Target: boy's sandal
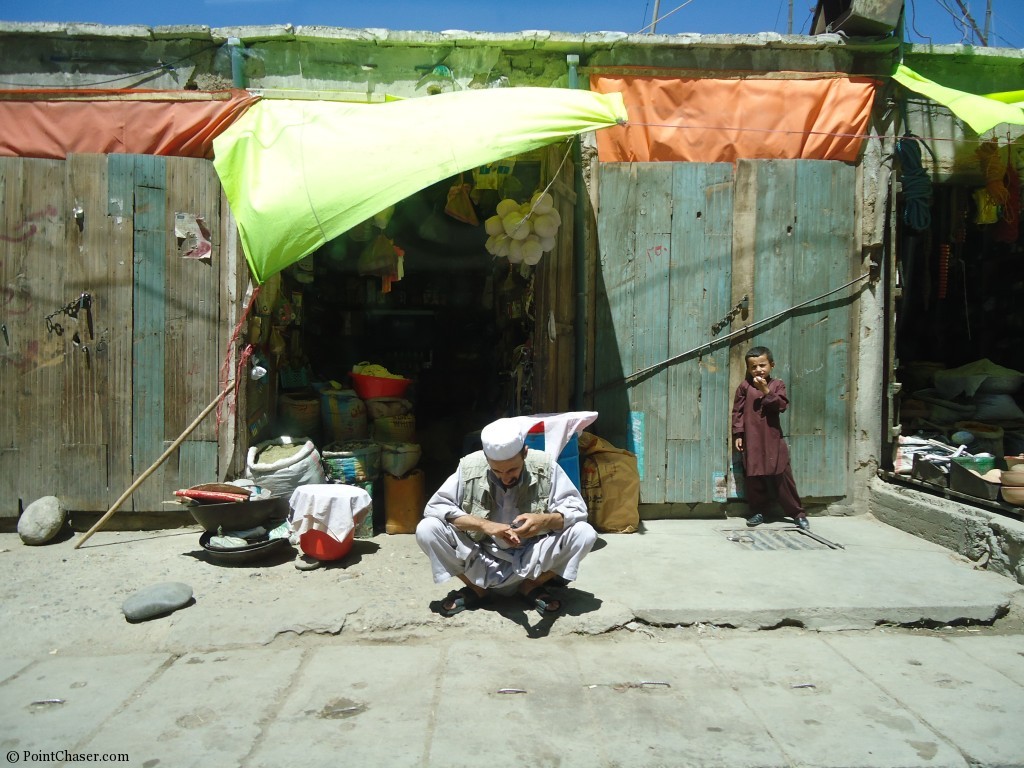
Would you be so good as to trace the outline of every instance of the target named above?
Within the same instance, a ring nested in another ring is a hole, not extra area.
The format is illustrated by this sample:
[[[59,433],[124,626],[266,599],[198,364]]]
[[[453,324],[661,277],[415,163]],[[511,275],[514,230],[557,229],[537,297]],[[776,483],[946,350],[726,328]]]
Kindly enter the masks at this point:
[[[469,585],[460,589],[451,591],[442,602],[440,608],[441,616],[451,617],[465,610],[473,610],[480,607],[489,601],[489,595],[480,596]]]
[[[549,593],[546,589],[544,585],[539,585],[528,592],[519,594],[522,600],[530,607],[535,609],[542,615],[556,613],[561,610],[561,601]]]

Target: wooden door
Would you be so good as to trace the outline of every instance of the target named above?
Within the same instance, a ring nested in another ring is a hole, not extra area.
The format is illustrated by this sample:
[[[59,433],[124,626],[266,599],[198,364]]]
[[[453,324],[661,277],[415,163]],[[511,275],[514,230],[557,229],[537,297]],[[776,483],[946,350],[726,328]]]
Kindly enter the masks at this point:
[[[12,516],[41,495],[58,495],[69,509],[87,512],[104,511],[165,449],[220,390],[218,376],[228,339],[222,297],[235,294],[222,288],[233,271],[232,257],[221,252],[223,196],[212,164],[205,160],[126,155],[71,155],[65,162],[0,158],[2,209],[0,276],[4,289],[0,320],[7,328],[7,343],[0,335],[0,394],[7,406],[0,417],[0,516]],[[217,419],[206,420],[122,508],[147,513],[164,512],[175,488],[219,477]],[[175,214],[201,218],[210,234],[211,251],[204,259],[185,258],[175,230]],[[91,306],[64,311],[87,295]]]
[[[732,393],[743,376],[743,351],[754,343],[771,346],[794,405],[784,420],[799,488],[808,497],[845,495],[851,314],[845,294],[831,302],[810,305],[790,314],[789,309],[846,282],[854,262],[855,169],[840,163],[821,161],[743,161],[737,165],[685,163],[602,164],[598,221],[601,254],[597,280],[595,383],[596,433],[637,453],[642,475],[641,500],[645,503],[694,503],[724,500],[731,462],[730,423]],[[780,315],[746,335],[728,338],[732,330]],[[746,295],[746,308],[737,307]]]
[[[576,195],[574,188],[574,168],[570,144],[560,143],[544,149],[541,178],[552,182],[548,190],[552,196],[561,221],[554,249],[543,256],[535,270],[534,342],[534,410],[539,413],[563,412],[571,409],[575,382],[576,308],[576,273],[573,224]]]

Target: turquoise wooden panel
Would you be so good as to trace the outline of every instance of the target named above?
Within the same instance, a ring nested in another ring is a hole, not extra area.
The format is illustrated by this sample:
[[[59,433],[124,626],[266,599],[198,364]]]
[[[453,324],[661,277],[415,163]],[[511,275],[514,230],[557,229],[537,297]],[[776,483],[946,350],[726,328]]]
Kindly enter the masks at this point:
[[[135,156],[134,222],[133,331],[133,416],[132,423],[134,472],[138,473],[149,467],[164,451],[164,341],[166,286],[166,197],[164,188],[165,160],[155,156]],[[158,480],[148,486],[163,493]]]
[[[728,383],[728,344],[714,347],[639,381],[624,399],[615,379],[713,341],[711,326],[732,310],[733,168],[724,164],[674,164],[671,178],[653,164],[602,165],[599,234],[601,241],[595,363],[599,433],[618,445],[629,445],[621,425],[630,411],[641,414],[645,425],[645,473],[640,496],[644,503],[713,501],[716,479],[728,470],[731,394]],[[777,362],[775,373],[786,381],[794,406],[782,421],[792,449],[794,470],[803,496],[845,496],[848,417],[850,311],[847,296],[790,313],[791,308],[848,281],[855,233],[855,169],[839,163],[812,161],[761,161],[756,163],[755,256],[750,316],[753,321],[781,314],[742,345],[769,345]],[[658,214],[671,205],[672,217],[668,247],[661,245],[665,227]]]
[[[758,165],[757,182],[761,200],[756,219],[758,249],[755,263],[753,313],[755,320],[767,317],[822,295],[848,280],[853,252],[855,172],[851,166],[827,161],[768,161]],[[849,302],[845,293],[791,312],[758,333],[753,342],[771,347],[776,361],[775,375],[785,381],[792,405],[782,421],[791,451],[793,471],[802,497],[838,497],[846,494],[846,450],[849,422],[847,405],[850,320]]]
[[[107,212],[109,216],[127,218],[132,215],[134,202],[135,170],[135,162],[137,155],[111,154],[107,156],[108,168],[108,181]]]
[[[615,163],[602,166],[598,226],[600,260],[596,272],[595,349],[594,374],[595,386],[594,401],[599,417],[593,428],[594,432],[620,447],[628,446],[630,430],[629,415],[630,411],[629,394],[623,380],[634,368],[632,337],[634,332],[633,316],[634,265],[636,245],[634,226],[636,215],[636,165]]]
[[[841,496],[847,493],[847,451],[849,427],[849,360],[852,310],[848,289],[816,303],[794,325],[794,333],[799,332],[802,345],[800,365],[794,367],[798,385],[796,396],[815,404],[815,410],[809,414],[795,408],[790,423],[794,473],[804,478],[801,492],[808,496]],[[814,282],[815,296],[819,296],[848,281],[855,256],[855,169],[850,166],[822,161],[804,161],[798,165],[797,194],[801,209],[812,214],[803,218],[798,229],[799,239],[808,243],[802,269],[821,275],[821,279]]]
[[[795,189],[795,166],[792,161],[766,161],[758,164],[757,177],[758,203],[755,222],[756,227],[754,266],[755,288],[750,298],[751,317],[756,320],[770,317],[793,306],[797,276],[794,269],[794,257],[796,250],[794,227],[797,216]],[[745,347],[757,345],[766,346],[772,350],[776,364],[775,375],[788,383],[791,362],[789,336],[784,320],[760,327]],[[785,429],[787,417],[783,416],[783,425]]]
[[[216,441],[185,440],[181,445],[178,452],[178,482],[181,487],[190,487],[198,484],[217,481],[218,451],[218,446]]]
[[[637,163],[637,203],[634,229],[636,233],[636,254],[634,267],[633,364],[637,371],[663,363],[669,356],[669,331],[673,323],[669,289],[672,262],[673,172],[675,164],[667,163]],[[644,439],[645,471],[641,481],[641,498],[646,503],[663,503],[665,499],[665,467],[668,402],[668,370],[664,368],[636,382],[630,394],[631,410],[644,413]]]
[[[686,164],[675,164],[673,182],[673,261],[670,275],[671,313],[669,358],[690,351],[713,339],[711,326],[728,312],[731,306],[731,270],[733,203],[733,168],[731,164]],[[727,343],[681,360],[668,370],[670,413],[667,446],[666,502],[689,502],[711,500],[714,490],[714,474],[727,469],[730,399]]]

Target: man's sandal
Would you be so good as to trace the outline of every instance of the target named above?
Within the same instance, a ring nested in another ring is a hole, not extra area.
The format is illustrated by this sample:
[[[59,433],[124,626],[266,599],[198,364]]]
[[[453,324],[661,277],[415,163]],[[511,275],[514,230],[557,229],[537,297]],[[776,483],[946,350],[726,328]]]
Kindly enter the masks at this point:
[[[479,595],[469,585],[460,589],[451,591],[442,602],[440,608],[441,616],[451,617],[465,610],[473,610],[489,602],[489,595]]]
[[[519,593],[520,598],[530,607],[538,611],[542,616],[559,612],[562,606],[560,600],[549,593],[546,589],[544,585],[540,585],[525,593]]]

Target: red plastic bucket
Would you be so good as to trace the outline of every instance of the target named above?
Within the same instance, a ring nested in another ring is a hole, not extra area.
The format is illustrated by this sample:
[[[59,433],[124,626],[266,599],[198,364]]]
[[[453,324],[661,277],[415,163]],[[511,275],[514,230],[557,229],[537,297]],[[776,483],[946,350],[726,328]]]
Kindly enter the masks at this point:
[[[301,534],[299,542],[301,550],[307,555],[320,561],[331,561],[340,559],[349,553],[353,545],[354,531],[349,532],[344,541],[339,542],[328,533],[314,530],[310,530]]]

